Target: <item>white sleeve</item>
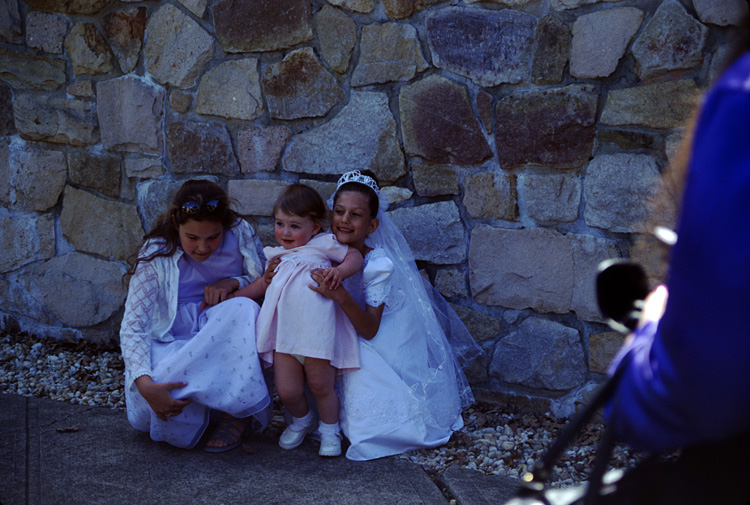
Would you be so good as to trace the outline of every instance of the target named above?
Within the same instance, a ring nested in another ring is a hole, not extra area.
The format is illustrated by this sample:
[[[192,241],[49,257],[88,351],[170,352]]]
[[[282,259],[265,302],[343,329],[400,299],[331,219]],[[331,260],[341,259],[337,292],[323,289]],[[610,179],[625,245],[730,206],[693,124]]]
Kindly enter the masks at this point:
[[[378,307],[384,303],[390,291],[391,284],[390,279],[394,269],[393,263],[388,256],[376,249],[370,253],[367,264],[363,271],[363,282],[366,298],[366,302],[368,306]]]
[[[144,375],[151,375],[151,336],[152,320],[157,298],[159,287],[156,270],[150,262],[139,264],[130,282],[128,294],[125,305],[125,310],[120,332],[120,344],[126,369],[129,373],[129,383],[124,386],[127,388],[131,388],[135,379]]]

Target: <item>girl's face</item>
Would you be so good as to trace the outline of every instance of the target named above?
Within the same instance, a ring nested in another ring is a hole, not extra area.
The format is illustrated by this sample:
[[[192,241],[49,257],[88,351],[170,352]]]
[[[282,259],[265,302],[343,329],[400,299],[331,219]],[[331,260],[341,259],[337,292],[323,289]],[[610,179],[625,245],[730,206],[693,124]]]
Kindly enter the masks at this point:
[[[351,246],[360,251],[364,250],[366,237],[377,229],[379,220],[370,214],[368,196],[356,191],[345,191],[338,194],[332,213],[331,222],[331,229],[339,242]]]
[[[321,231],[321,226],[317,223],[309,216],[302,217],[286,213],[278,209],[274,216],[275,222],[274,232],[278,243],[286,249],[290,249],[307,244],[311,238]]]
[[[198,221],[189,218],[187,221],[177,227],[181,246],[189,257],[198,262],[202,262],[208,259],[221,245],[223,234],[223,227],[221,223],[204,220]]]

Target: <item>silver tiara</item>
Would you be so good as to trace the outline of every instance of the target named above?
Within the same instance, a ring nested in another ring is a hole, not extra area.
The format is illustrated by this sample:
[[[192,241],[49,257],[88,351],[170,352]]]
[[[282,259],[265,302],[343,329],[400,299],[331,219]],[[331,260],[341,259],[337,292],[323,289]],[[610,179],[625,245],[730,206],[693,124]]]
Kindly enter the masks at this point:
[[[380,191],[377,184],[374,179],[366,175],[361,174],[360,170],[353,170],[342,175],[338,181],[337,186],[337,191],[342,185],[350,182],[357,183],[365,185],[370,188],[375,192],[378,197],[380,196]]]

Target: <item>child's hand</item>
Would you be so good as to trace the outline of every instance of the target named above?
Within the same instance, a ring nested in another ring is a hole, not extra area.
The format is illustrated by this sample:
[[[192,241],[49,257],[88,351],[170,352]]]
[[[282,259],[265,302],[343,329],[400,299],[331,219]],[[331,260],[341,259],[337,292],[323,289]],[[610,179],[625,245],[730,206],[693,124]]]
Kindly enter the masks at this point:
[[[229,298],[229,294],[235,291],[239,286],[239,281],[232,278],[226,278],[209,285],[204,288],[204,299],[199,310],[204,310],[207,306],[213,306]]]
[[[340,270],[336,267],[330,267],[322,271],[323,275],[323,283],[321,284],[327,285],[329,290],[334,290],[340,286],[342,280],[342,276]]]
[[[265,272],[263,276],[263,279],[266,286],[270,285],[271,282],[276,273],[275,268],[280,264],[281,260],[278,256],[267,263]]]
[[[321,269],[316,269],[311,272],[311,278],[319,285],[308,285],[309,288],[325,297],[340,303],[345,299],[348,293],[342,284],[337,287],[332,289],[324,280],[324,274],[325,270]]]

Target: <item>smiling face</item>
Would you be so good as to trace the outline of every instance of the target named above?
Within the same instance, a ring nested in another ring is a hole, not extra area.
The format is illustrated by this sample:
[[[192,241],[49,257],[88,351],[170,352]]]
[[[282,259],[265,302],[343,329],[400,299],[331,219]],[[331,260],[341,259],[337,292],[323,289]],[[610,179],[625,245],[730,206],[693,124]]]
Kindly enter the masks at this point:
[[[274,232],[278,243],[286,249],[290,249],[307,244],[311,238],[317,234],[321,229],[320,225],[313,220],[310,216],[303,217],[285,213],[284,211],[277,210],[274,216],[275,220]]]
[[[198,221],[189,219],[182,224],[178,226],[178,230],[181,247],[189,257],[198,262],[202,262],[206,260],[220,247],[223,236],[223,227],[221,223],[206,220]]]
[[[339,242],[350,246],[364,253],[366,237],[376,229],[379,223],[378,219],[371,215],[368,197],[364,194],[356,191],[341,191],[336,197],[331,219],[331,230]]]

